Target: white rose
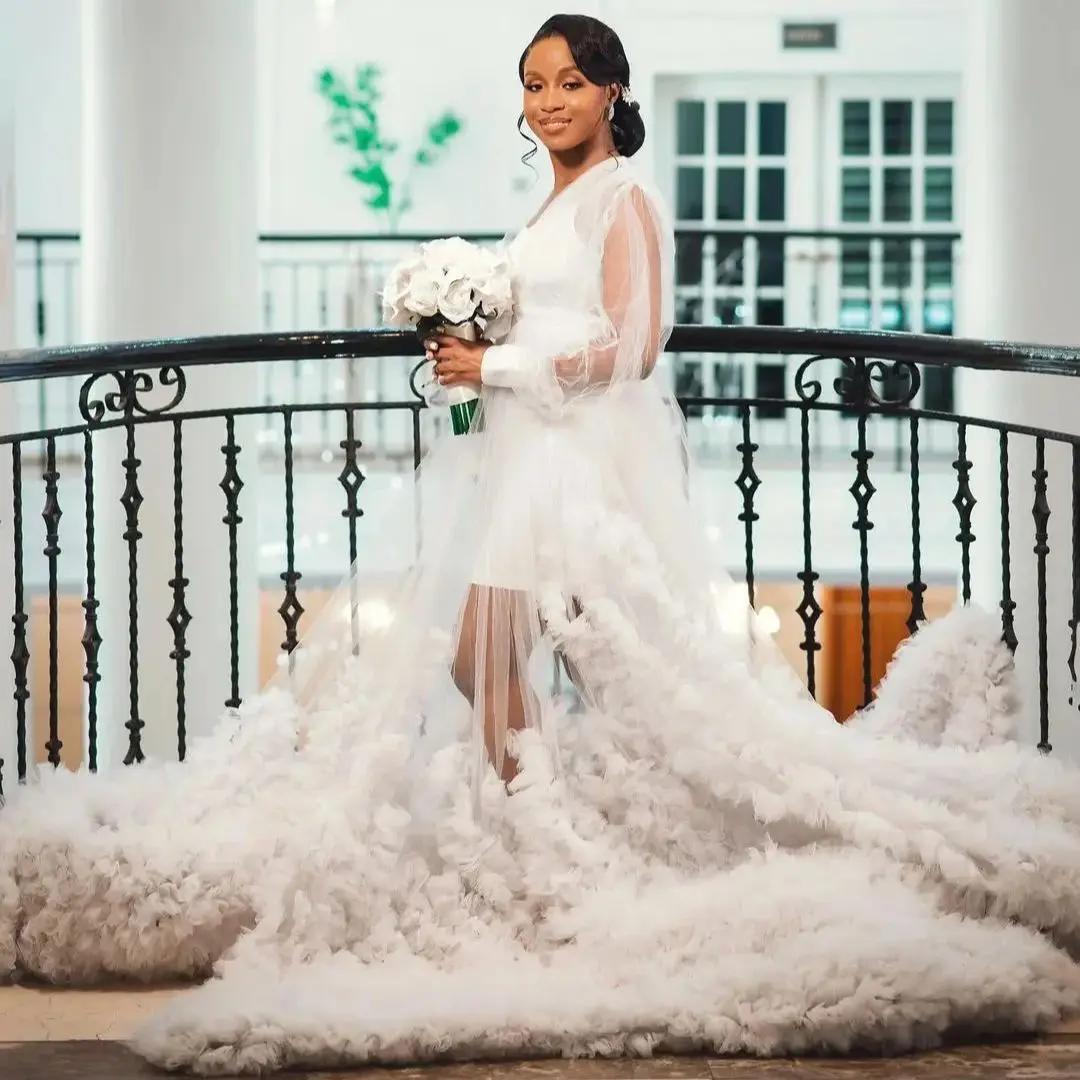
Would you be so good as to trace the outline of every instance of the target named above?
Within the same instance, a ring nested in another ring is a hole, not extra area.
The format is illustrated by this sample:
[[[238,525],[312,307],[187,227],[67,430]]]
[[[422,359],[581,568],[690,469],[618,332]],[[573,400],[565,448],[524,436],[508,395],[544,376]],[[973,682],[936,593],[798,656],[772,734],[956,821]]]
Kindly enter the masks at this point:
[[[438,308],[449,323],[463,323],[474,315],[476,307],[471,283],[463,277],[445,278],[440,291]]]
[[[412,278],[424,267],[421,258],[417,255],[412,255],[395,265],[389,273],[381,295],[383,310],[383,318],[391,324],[398,326],[410,326],[415,324],[416,316],[410,311],[409,300]]]
[[[385,293],[382,299],[382,319],[383,323],[391,326],[400,327],[408,325],[409,323],[408,315],[402,307],[388,300]]]
[[[439,306],[439,280],[430,270],[423,268],[413,274],[404,304],[409,310],[421,317],[431,317],[437,313]]]
[[[448,270],[461,268],[473,259],[474,246],[460,237],[451,237],[434,241],[430,241],[423,245],[422,251],[425,263],[430,267],[437,267]]]

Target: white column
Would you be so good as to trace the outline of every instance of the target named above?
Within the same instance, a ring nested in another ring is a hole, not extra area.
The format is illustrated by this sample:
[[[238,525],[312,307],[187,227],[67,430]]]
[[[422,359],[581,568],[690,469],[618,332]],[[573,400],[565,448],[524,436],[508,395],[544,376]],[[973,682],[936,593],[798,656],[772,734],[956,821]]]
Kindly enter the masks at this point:
[[[1074,0],[971,0],[972,54],[965,87],[964,288],[959,328],[963,336],[1080,346],[1080,212],[1077,205],[1077,178],[1080,174],[1080,143],[1075,136],[1075,112],[1080,93],[1080,5]],[[1050,517],[1047,614],[1051,741],[1057,754],[1080,760],[1080,715],[1070,702],[1071,688],[1066,665],[1072,603],[1071,464],[1069,454],[1048,443],[1046,455]],[[960,386],[961,412],[1068,433],[1080,433],[1080,380],[1041,376],[964,373]],[[1017,659],[1032,705],[1036,704],[1039,667],[1033,480],[1034,446],[1032,439],[1015,437],[1010,455],[1012,596],[1016,603]],[[980,603],[995,607],[1001,597],[997,439],[975,439],[977,487],[975,594]],[[1024,737],[1035,741],[1036,713]]]
[[[84,192],[83,237],[85,323],[90,340],[145,339],[255,331],[258,327],[256,2],[247,0],[84,0]],[[183,575],[189,579],[185,601],[192,618],[187,634],[186,707],[188,739],[214,726],[230,688],[228,536],[223,492],[225,425],[221,420],[183,424]],[[177,757],[177,713],[172,630],[166,621],[173,604],[174,553],[172,424],[137,428],[138,487],[143,499],[138,520],[138,715],[145,724],[141,743],[148,756]],[[128,550],[121,499],[125,486],[123,434],[101,439],[95,454],[97,584],[102,639],[99,723],[100,767],[115,764],[125,756],[129,713]],[[247,424],[238,424],[239,468],[247,485],[241,496],[240,589],[241,694],[251,691],[255,675],[257,610],[255,541],[256,447]],[[182,409],[220,408],[257,402],[255,368],[246,365],[188,370]]]
[[[0,753],[3,788],[8,796],[14,791],[17,775],[17,719],[13,695],[14,677],[10,657],[13,643],[14,571],[12,520],[13,493],[10,450],[6,449],[0,456],[0,666]],[[5,88],[0,80],[0,352],[13,349],[15,344],[15,233],[14,121]],[[11,433],[15,424],[14,384],[0,384],[0,433]],[[32,760],[31,747],[27,746],[28,762]]]

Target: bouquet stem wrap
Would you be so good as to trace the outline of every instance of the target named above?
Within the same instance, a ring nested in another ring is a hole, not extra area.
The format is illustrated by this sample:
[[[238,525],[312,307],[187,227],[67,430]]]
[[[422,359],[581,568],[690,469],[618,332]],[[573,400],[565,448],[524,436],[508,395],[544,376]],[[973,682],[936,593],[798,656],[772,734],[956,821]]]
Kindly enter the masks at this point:
[[[449,408],[453,433],[457,435],[469,434],[479,403],[479,391],[473,386],[457,385],[449,388],[445,391]],[[437,328],[437,332],[469,341],[479,340],[479,333],[474,322],[470,320],[460,325],[440,324]]]

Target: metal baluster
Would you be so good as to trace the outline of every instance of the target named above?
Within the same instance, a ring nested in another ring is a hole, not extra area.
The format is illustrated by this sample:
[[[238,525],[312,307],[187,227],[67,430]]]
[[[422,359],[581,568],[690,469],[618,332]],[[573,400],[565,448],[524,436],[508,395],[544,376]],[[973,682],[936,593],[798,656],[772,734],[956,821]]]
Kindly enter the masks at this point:
[[[870,704],[872,697],[871,616],[869,573],[868,534],[874,527],[869,515],[869,507],[876,489],[870,479],[869,464],[875,453],[867,447],[868,404],[869,397],[869,378],[864,358],[856,358],[851,375],[853,388],[857,394],[857,449],[850,454],[856,463],[856,478],[849,490],[856,502],[857,514],[852,527],[858,532],[860,553],[860,591],[862,650],[863,704]]]
[[[22,442],[15,442],[12,446],[13,515],[14,607],[12,618],[14,629],[13,649],[11,656],[15,680],[14,698],[16,705],[17,776],[18,783],[24,783],[28,774],[27,751],[27,702],[30,696],[27,674],[30,657],[26,629],[28,618],[24,604],[23,521],[22,508]]]
[[[346,409],[346,437],[339,444],[345,453],[345,461],[338,479],[345,492],[346,506],[341,513],[348,523],[350,574],[350,616],[353,654],[357,654],[359,646],[359,630],[356,611],[358,599],[356,574],[352,571],[358,558],[357,531],[357,522],[364,512],[358,506],[357,495],[366,478],[357,463],[357,452],[362,443],[355,437],[355,413],[353,409]]]
[[[289,671],[293,671],[295,662],[293,654],[298,642],[297,628],[305,609],[298,600],[296,587],[302,575],[295,570],[294,472],[292,410],[287,408],[283,411],[284,429],[284,448],[286,569],[280,576],[284,584],[284,598],[278,610],[285,628],[285,638],[281,646],[289,654]]]
[[[1072,600],[1071,618],[1068,623],[1070,631],[1070,650],[1067,662],[1070,678],[1070,688],[1069,705],[1075,705],[1077,674],[1076,662],[1078,647],[1078,628],[1080,628],[1080,444],[1074,443],[1071,448],[1072,468]]]
[[[182,421],[173,420],[173,510],[174,572],[168,584],[172,592],[172,605],[167,621],[173,633],[173,647],[169,654],[176,667],[177,745],[179,761],[186,758],[186,662],[191,654],[186,645],[186,633],[192,617],[186,606],[186,589],[190,582],[184,573],[183,484],[183,444]]]
[[[126,525],[123,537],[128,546],[128,640],[129,662],[129,717],[125,725],[129,733],[129,746],[122,763],[129,765],[142,762],[144,758],[141,742],[141,736],[144,724],[139,715],[138,635],[138,543],[142,536],[139,526],[139,515],[143,499],[138,483],[138,470],[141,460],[136,457],[135,426],[130,416],[125,424],[126,454],[122,464],[125,471],[125,488],[120,500],[126,514]],[[130,386],[134,382],[135,374],[129,371],[120,378]]]
[[[811,510],[810,406],[804,405],[800,411],[802,488],[802,515],[804,567],[797,575],[803,586],[802,600],[796,611],[803,623],[805,636],[799,646],[806,654],[807,685],[811,695],[816,697],[816,654],[822,647],[816,636],[816,625],[822,614],[823,610],[816,596],[815,584],[820,575],[813,569],[812,554]]]
[[[238,583],[238,526],[243,520],[239,512],[239,497],[244,485],[237,468],[237,461],[240,450],[235,437],[235,416],[226,416],[226,443],[221,448],[226,464],[224,476],[219,485],[226,498],[226,513],[222,520],[228,528],[229,543],[230,647],[230,695],[225,704],[226,708],[238,708],[240,704],[239,677],[239,606]]]
[[[1049,553],[1048,528],[1050,513],[1047,491],[1048,472],[1045,463],[1045,438],[1039,435],[1036,439],[1036,464],[1032,474],[1035,480],[1035,494],[1032,512],[1035,525],[1035,541],[1034,552],[1037,558],[1037,629],[1039,673],[1039,704],[1040,738],[1038,748],[1047,754],[1052,748],[1049,742],[1049,705],[1047,619],[1047,557]]]
[[[83,680],[87,687],[88,747],[88,766],[91,771],[97,771],[98,684],[101,678],[99,670],[99,654],[102,641],[97,622],[97,613],[100,605],[96,595],[96,576],[93,441],[89,429],[83,432],[84,454],[84,482],[86,529],[86,594],[82,604],[84,612],[84,627],[81,642],[84,651],[85,665]]]
[[[59,669],[58,612],[58,587],[59,525],[62,514],[58,497],[59,474],[56,467],[56,438],[50,435],[46,439],[44,480],[45,486],[45,503],[42,514],[46,529],[46,542],[43,550],[48,566],[48,715],[49,737],[45,745],[48,762],[55,767],[61,764],[62,743],[59,737],[59,710],[58,673]]]
[[[759,516],[754,508],[755,495],[761,484],[761,480],[754,468],[754,454],[760,447],[751,440],[750,417],[750,406],[743,403],[740,407],[742,422],[742,440],[735,448],[740,452],[742,464],[741,470],[735,482],[742,494],[743,507],[737,518],[744,524],[746,582],[750,607],[755,607],[755,573],[753,549],[753,527]]]
[[[962,420],[958,425],[957,459],[952,464],[957,473],[957,490],[952,502],[958,513],[960,529],[955,539],[961,546],[961,594],[964,604],[969,604],[971,597],[971,544],[976,540],[971,528],[973,509],[977,502],[970,487],[970,478],[972,463],[967,456],[967,425]]]
[[[1002,640],[1013,653],[1019,645],[1015,630],[1015,616],[1016,604],[1012,598],[1010,499],[1009,455],[1008,432],[1002,429],[999,434],[999,458],[1001,529],[1001,550],[1002,598],[1000,606],[1002,617]]]
[[[921,554],[921,481],[920,458],[920,429],[918,416],[914,415],[909,418],[909,429],[912,543],[912,579],[907,588],[911,597],[911,606],[909,616],[906,624],[909,634],[914,635],[921,623],[925,622],[924,598],[927,586],[922,579]]]

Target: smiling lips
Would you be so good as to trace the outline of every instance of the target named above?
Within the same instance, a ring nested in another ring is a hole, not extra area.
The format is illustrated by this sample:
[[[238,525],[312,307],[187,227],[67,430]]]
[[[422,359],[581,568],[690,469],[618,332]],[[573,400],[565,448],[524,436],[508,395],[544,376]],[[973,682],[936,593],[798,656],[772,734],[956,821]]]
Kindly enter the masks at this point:
[[[570,120],[565,118],[554,118],[541,121],[541,126],[546,130],[561,130],[569,125]]]

